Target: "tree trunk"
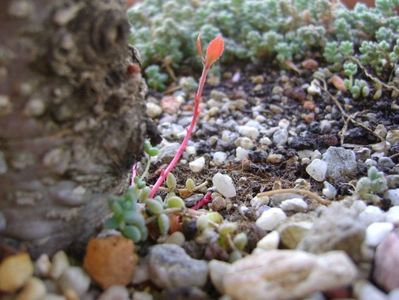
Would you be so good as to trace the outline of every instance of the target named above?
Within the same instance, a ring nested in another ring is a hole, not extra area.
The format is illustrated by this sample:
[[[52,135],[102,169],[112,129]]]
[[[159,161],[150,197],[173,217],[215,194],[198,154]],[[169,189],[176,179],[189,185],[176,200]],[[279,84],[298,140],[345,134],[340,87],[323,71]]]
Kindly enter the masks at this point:
[[[121,0],[2,0],[0,4],[0,235],[0,245],[6,243],[11,239],[23,242],[34,256],[44,252],[51,254],[57,250],[69,248],[80,249],[108,213],[106,197],[111,193],[121,193],[128,184],[129,168],[141,152],[146,129],[143,103],[145,86],[137,67],[137,56],[127,42],[130,28]]]

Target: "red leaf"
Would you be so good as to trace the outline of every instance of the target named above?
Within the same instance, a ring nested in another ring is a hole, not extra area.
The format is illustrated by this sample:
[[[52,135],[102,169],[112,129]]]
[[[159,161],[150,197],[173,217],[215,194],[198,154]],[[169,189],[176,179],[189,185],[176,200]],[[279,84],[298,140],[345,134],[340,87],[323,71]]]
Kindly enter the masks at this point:
[[[206,66],[209,67],[218,60],[223,53],[224,49],[224,40],[222,36],[218,35],[217,37],[212,40],[209,44],[206,52],[205,63]]]

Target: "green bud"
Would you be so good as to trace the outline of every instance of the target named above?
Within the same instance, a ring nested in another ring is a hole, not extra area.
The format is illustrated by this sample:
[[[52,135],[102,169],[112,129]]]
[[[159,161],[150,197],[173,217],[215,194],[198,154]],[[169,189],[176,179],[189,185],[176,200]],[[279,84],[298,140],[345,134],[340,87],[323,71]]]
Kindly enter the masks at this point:
[[[196,222],[197,228],[201,231],[205,230],[208,226],[209,228],[209,220],[207,216],[208,215],[201,215],[197,220]]]
[[[241,251],[235,250],[231,253],[230,252],[229,262],[232,263],[242,258],[242,254],[239,252]]]
[[[194,191],[195,187],[195,183],[193,179],[192,178],[188,178],[186,181],[185,185],[187,190],[191,192]]]
[[[145,202],[148,198],[150,192],[150,188],[146,186],[147,187],[145,187],[140,191],[139,198],[140,202]]]
[[[185,206],[185,202],[180,197],[176,196],[172,196],[172,197],[167,198],[166,202],[166,206],[169,208],[184,208]]]
[[[219,224],[223,222],[223,217],[217,212],[211,212],[206,215],[209,221],[211,221],[215,223]]]
[[[146,185],[145,181],[143,181],[140,177],[136,176],[134,180],[136,186],[140,189],[144,188]]]
[[[163,205],[157,201],[153,199],[149,199],[146,201],[146,205],[149,212],[154,215],[158,215],[162,213],[163,211]]]
[[[231,222],[225,222],[219,226],[219,232],[221,235],[225,235],[230,234],[237,230],[238,226],[237,223]]]
[[[243,250],[247,244],[248,240],[246,233],[243,232],[236,235],[233,240],[234,245],[240,250]]]
[[[136,243],[140,241],[142,237],[140,231],[137,227],[132,225],[127,225],[129,226],[125,226],[122,231],[123,236],[132,240]]]
[[[166,186],[167,186],[169,191],[171,191],[175,190],[177,185],[175,176],[171,173],[169,173],[166,180]]]
[[[119,201],[112,201],[112,204],[111,202],[110,208],[115,215],[121,215],[123,212],[123,210],[121,206],[118,202]]]
[[[157,223],[160,231],[160,234],[163,236],[167,235],[168,231],[169,231],[170,225],[169,217],[165,214],[160,214],[157,219]]]

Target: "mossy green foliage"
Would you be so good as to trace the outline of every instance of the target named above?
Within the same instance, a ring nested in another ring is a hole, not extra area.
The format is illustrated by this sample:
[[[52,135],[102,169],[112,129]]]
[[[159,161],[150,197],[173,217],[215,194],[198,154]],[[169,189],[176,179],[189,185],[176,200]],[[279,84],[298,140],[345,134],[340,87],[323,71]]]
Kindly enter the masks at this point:
[[[160,90],[164,88],[167,77],[165,70],[166,65],[176,71],[183,65],[200,66],[200,60],[196,58],[195,40],[199,32],[206,43],[220,32],[225,39],[226,49],[222,61],[227,63],[239,60],[258,63],[275,59],[282,63],[287,60],[298,61],[308,57],[309,51],[318,51],[323,54],[325,60],[333,71],[342,71],[342,65],[356,55],[364,65],[377,75],[386,79],[398,61],[399,53],[399,17],[394,8],[399,5],[399,0],[376,0],[376,8],[370,8],[362,4],[357,4],[353,10],[348,10],[340,4],[334,4],[328,0],[209,0],[205,1],[193,0],[145,0],[133,7],[129,12],[129,17],[133,25],[131,40],[141,53],[150,87]],[[159,66],[156,70],[155,65]]]

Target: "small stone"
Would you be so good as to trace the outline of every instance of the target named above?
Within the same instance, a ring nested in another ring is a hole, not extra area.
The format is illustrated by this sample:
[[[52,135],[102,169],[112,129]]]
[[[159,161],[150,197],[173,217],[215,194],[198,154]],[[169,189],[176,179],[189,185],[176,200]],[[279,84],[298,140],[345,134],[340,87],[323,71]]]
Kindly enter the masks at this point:
[[[44,283],[40,279],[33,277],[31,278],[30,278],[16,298],[16,300],[42,300],[46,293],[46,287]]]
[[[319,159],[315,159],[307,166],[306,171],[313,179],[320,182],[324,181],[326,176],[327,170],[327,163],[324,161]]]
[[[6,160],[4,156],[4,154],[1,150],[0,152],[0,175],[5,174],[7,172],[8,168],[8,166]]]
[[[51,263],[49,258],[47,254],[42,254],[35,262],[34,268],[35,272],[34,270],[35,275],[42,277],[46,277],[49,276],[51,268]]]
[[[218,151],[213,154],[213,162],[216,166],[220,166],[224,164],[225,163],[227,158],[227,154],[224,152],[222,152]]]
[[[386,176],[388,186],[390,189],[399,188],[399,175],[397,174],[393,174],[395,175],[390,175]]]
[[[373,278],[377,284],[378,284],[386,290],[391,291],[399,288],[399,239],[398,235],[394,233],[390,233],[382,242],[377,248],[375,256]]]
[[[391,223],[397,226],[399,225],[399,206],[394,206],[390,208],[386,214],[386,221]]]
[[[396,130],[389,130],[387,133],[386,140],[392,145],[394,145],[399,142],[399,129],[394,129]]]
[[[29,100],[24,110],[24,112],[27,116],[38,117],[39,117],[44,114],[46,108],[44,103],[42,100],[38,99],[33,99]]]
[[[4,258],[0,265],[0,291],[11,293],[15,292],[24,285],[29,279],[32,276],[34,268],[28,253],[20,253],[15,255]]]
[[[293,222],[282,225],[280,229],[279,228],[280,234],[281,242],[286,248],[291,249],[295,249],[312,228],[313,224],[309,222],[304,221],[302,222]]]
[[[282,209],[285,211],[298,212],[303,212],[307,211],[308,207],[307,203],[301,198],[290,198],[292,199],[288,199],[281,202],[280,207]]]
[[[263,145],[270,146],[272,143],[273,142],[269,139],[271,138],[266,137],[262,137],[259,141],[259,143]]]
[[[98,300],[129,300],[129,293],[126,287],[119,285],[113,285],[105,290],[98,298]]]
[[[391,204],[394,206],[399,206],[399,188],[397,189],[390,189],[385,192],[384,195],[385,198],[391,201]]]
[[[302,67],[308,70],[312,70],[317,69],[319,65],[317,61],[313,59],[307,59],[303,61],[302,60],[301,66],[302,64]]]
[[[223,278],[224,274],[228,271],[227,270],[230,266],[231,265],[227,263],[222,261],[216,260],[211,260],[209,263],[209,268],[210,278],[212,283],[217,290],[222,294],[224,293]]]
[[[356,299],[363,300],[388,300],[387,297],[384,292],[381,291],[376,287],[369,282],[368,282],[364,280],[360,280],[362,281],[357,282],[354,287],[354,294],[356,297]]]
[[[181,104],[183,101],[184,100],[179,97],[171,96],[164,96],[161,100],[161,106],[163,111],[169,114],[173,114],[172,115],[176,114],[179,109]]]
[[[282,146],[286,144],[288,140],[288,133],[287,129],[278,129],[278,130],[274,132],[273,137],[273,142],[278,146]]]
[[[67,255],[63,251],[58,251],[53,257],[52,259],[52,263],[50,271],[50,277],[54,279],[58,279],[65,270],[69,267],[69,263]]]
[[[136,291],[133,293],[133,297],[132,300],[153,300],[153,296],[150,293],[142,291]]]
[[[272,231],[285,221],[287,217],[283,210],[281,208],[277,208],[273,207],[263,212],[261,216],[256,220],[256,225],[262,229],[268,231]]]
[[[329,147],[323,155],[323,161],[327,163],[327,178],[331,179],[331,182],[335,183],[338,182],[346,182],[353,178],[357,171],[357,164],[355,152],[341,147]]]
[[[81,268],[77,267],[68,267],[61,275],[58,280],[58,284],[63,292],[68,290],[72,290],[79,296],[81,296],[88,291],[90,284],[90,279],[88,275]]]
[[[347,255],[341,251],[333,251],[318,256],[298,250],[271,250],[269,251],[259,251],[235,262],[228,269],[226,273],[223,277],[224,289],[226,294],[236,300],[253,300],[260,299],[264,300],[287,299],[302,299],[313,292],[329,290],[338,287],[351,284],[355,279],[357,275],[357,271],[355,266]]]
[[[367,227],[366,234],[365,243],[369,246],[373,247],[377,247],[389,234],[393,229],[394,227],[392,223],[384,222],[377,222],[372,224]]]
[[[13,108],[13,105],[8,96],[4,95],[0,95],[0,116],[3,116],[8,114],[12,112]]]
[[[327,207],[323,207],[319,209],[318,216],[313,222],[313,225],[308,234],[303,239],[298,246],[298,249],[313,253],[322,253],[333,250],[344,249],[347,254],[355,261],[361,261],[363,258],[362,249],[365,233],[365,225],[361,222],[357,220],[357,213],[353,208],[349,208],[344,205],[345,204],[333,202]]]
[[[395,164],[391,158],[387,157],[380,157],[378,160],[378,166],[382,168],[391,168],[395,166]]]
[[[220,211],[226,208],[228,204],[229,201],[223,197],[219,195],[220,196],[212,197],[212,201],[210,205],[211,209],[214,211]]]
[[[239,137],[235,142],[236,145],[248,150],[252,149],[254,147],[254,143],[250,138],[246,137]]]
[[[224,174],[218,173],[213,176],[212,181],[213,185],[220,194],[227,198],[235,197],[236,195],[236,190],[233,181],[230,176]]]
[[[194,287],[201,287],[205,285],[208,276],[208,265],[205,261],[193,259],[189,256],[186,253],[182,248],[176,245],[166,244],[160,244],[152,247],[150,251],[148,260],[149,266],[150,278],[158,287],[165,288],[174,288],[191,286]]]
[[[331,200],[335,198],[337,194],[337,189],[327,181],[324,181],[323,184],[324,184],[324,188],[322,190],[322,194],[329,199],[331,199]]]
[[[162,113],[162,108],[158,105],[154,103],[150,102],[148,103],[146,103],[146,112],[147,116],[153,119],[159,117]]]
[[[375,129],[374,132],[376,134],[381,137],[385,138],[387,135],[387,131],[386,127],[382,124],[378,124]]]
[[[277,249],[280,241],[280,237],[278,232],[276,231],[272,231],[266,235],[260,240],[257,243],[257,244],[256,248],[266,250],[272,250]]]
[[[386,221],[385,220],[385,213],[378,207],[373,205],[369,205],[360,213],[358,219],[362,222],[367,226],[373,223]]]
[[[320,129],[321,133],[324,133],[325,134],[330,132],[331,130],[331,121],[327,120],[322,120],[320,123]]]
[[[179,231],[177,231],[168,236],[166,240],[165,239],[165,244],[174,244],[180,246],[182,246],[183,245],[185,241],[185,237],[183,233]]]
[[[321,89],[319,85],[317,80],[313,80],[307,89],[307,92],[311,95],[321,95]]]
[[[272,153],[270,154],[269,154],[266,160],[269,163],[274,164],[278,164],[282,162],[284,158],[285,157],[281,154],[276,154]]]
[[[201,171],[202,171],[205,166],[205,159],[204,157],[200,157],[189,163],[189,167],[192,172],[197,173]]]
[[[104,238],[94,238],[89,241],[84,259],[84,268],[97,283],[104,289],[105,289],[113,285],[127,285],[132,280],[136,264],[138,259],[134,252],[134,245],[132,240],[119,236],[109,236]]]
[[[239,146],[239,147],[236,148],[236,158],[240,161],[244,160],[244,159],[248,158],[249,152],[249,150],[247,150]]]
[[[258,138],[259,134],[259,130],[255,127],[254,127],[243,125],[238,127],[238,131],[241,135],[252,139],[255,140]]]
[[[395,289],[393,290],[389,293],[388,300],[398,300],[399,298],[399,289]]]
[[[280,114],[284,112],[284,109],[280,106],[274,104],[270,104],[269,107],[270,111],[275,114]]]

